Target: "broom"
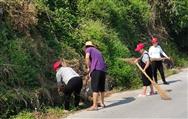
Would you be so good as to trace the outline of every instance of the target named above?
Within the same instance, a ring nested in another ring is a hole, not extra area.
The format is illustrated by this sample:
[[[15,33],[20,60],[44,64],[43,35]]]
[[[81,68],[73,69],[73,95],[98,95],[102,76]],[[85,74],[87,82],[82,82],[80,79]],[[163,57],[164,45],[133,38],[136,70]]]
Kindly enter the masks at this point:
[[[161,89],[161,87],[151,79],[141,67],[137,62],[136,64],[137,66],[142,72],[150,81],[154,87],[155,87],[159,94],[161,98],[161,99],[166,100],[171,100],[171,99],[167,94],[165,91],[166,90]]]
[[[171,97],[168,96],[165,90],[161,89],[161,87],[151,79],[141,67],[137,62],[136,64],[137,66],[148,79],[156,89],[159,94],[161,98],[161,99],[166,100],[171,100]],[[137,58],[128,58],[122,59],[124,58],[119,58],[119,59],[127,62],[133,64],[135,59]]]

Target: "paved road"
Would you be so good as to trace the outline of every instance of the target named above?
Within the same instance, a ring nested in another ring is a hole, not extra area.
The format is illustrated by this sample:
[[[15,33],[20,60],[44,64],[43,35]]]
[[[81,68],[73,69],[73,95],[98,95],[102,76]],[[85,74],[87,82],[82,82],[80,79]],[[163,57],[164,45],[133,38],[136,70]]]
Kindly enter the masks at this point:
[[[106,108],[100,109],[97,111],[89,111],[83,110],[79,112],[77,112],[68,116],[67,119],[76,119],[80,118],[81,119],[85,118],[89,119],[96,118],[127,118],[131,119],[132,118],[136,119],[141,118],[145,119],[148,118],[148,119],[155,118],[184,119],[188,119],[188,69],[184,69],[179,73],[171,76],[167,78],[167,81],[171,84],[169,85],[165,85],[161,84],[160,86],[164,89],[168,91],[169,94],[172,98],[172,100],[165,101],[160,99],[159,95],[156,95],[144,97],[137,97],[137,96],[141,91],[141,89],[132,91],[127,91],[119,93],[114,94],[109,97],[105,99],[105,103],[107,106]]]

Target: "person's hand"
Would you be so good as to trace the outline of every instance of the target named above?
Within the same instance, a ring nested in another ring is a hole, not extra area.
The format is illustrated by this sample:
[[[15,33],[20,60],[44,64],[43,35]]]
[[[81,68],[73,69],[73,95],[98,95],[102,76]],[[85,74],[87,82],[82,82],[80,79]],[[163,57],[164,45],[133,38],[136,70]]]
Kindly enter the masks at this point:
[[[59,86],[57,90],[58,92],[59,94],[61,92],[61,88]]]
[[[87,67],[87,73],[91,72],[90,71],[89,67],[88,69]]]
[[[58,90],[59,95],[63,95],[63,87],[58,87],[57,91]]]
[[[63,92],[62,92],[60,87],[59,86],[58,91],[59,95],[62,96],[63,94]]]
[[[59,86],[57,89],[58,93],[61,92],[61,88]]]
[[[134,61],[134,63],[138,63],[139,59],[140,58],[136,58]]]
[[[63,96],[63,92],[60,91],[59,94],[61,96]]]
[[[166,59],[169,60],[170,60],[170,57],[166,57],[162,58],[163,63]]]
[[[91,81],[90,73],[89,73],[86,78],[86,83],[85,84],[87,87],[88,83],[89,82]]]
[[[91,81],[91,78],[89,73],[87,76],[87,80],[86,78],[87,82],[87,83]]]
[[[169,59],[165,57],[163,59],[162,57],[160,61],[163,61],[164,63],[165,59]]]

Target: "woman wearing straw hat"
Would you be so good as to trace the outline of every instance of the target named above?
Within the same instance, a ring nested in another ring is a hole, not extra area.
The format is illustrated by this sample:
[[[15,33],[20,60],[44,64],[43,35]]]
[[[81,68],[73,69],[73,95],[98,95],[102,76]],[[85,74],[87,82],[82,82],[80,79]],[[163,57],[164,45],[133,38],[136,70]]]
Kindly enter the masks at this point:
[[[72,92],[74,95],[74,105],[76,108],[79,104],[80,98],[80,94],[82,87],[83,83],[82,85],[82,80],[80,76],[71,68],[66,66],[65,63],[61,63],[63,62],[59,60],[57,61],[53,64],[53,68],[56,73],[57,84],[58,88],[58,92],[61,93],[61,89],[64,84],[63,94],[64,92],[64,104],[65,112],[69,112],[68,111],[70,108],[69,103],[70,105],[70,99]]]
[[[136,48],[135,51],[140,53],[141,55],[141,56],[138,60],[134,61],[139,63],[139,64],[150,78],[152,79],[153,75],[152,74],[152,67],[151,67],[149,55],[147,51],[145,50],[144,49],[144,45],[143,43],[139,43]],[[142,74],[143,90],[143,92],[137,96],[141,97],[145,97],[146,95],[147,86],[150,86],[151,91],[150,91],[149,95],[153,95],[154,93],[153,87],[151,83],[143,73]]]
[[[152,37],[152,45],[149,49],[149,55],[152,61],[153,73],[156,84],[158,82],[157,77],[157,70],[159,70],[163,83],[164,84],[168,84],[170,83],[166,82],[165,78],[164,71],[163,67],[161,54],[168,59],[170,59],[165,53],[162,49],[158,44],[158,39],[154,37]]]
[[[87,67],[87,69],[91,78],[91,86],[93,93],[93,104],[88,110],[88,111],[97,110],[98,106],[98,97],[100,93],[100,105],[101,107],[105,107],[104,100],[105,85],[106,71],[106,65],[103,57],[101,52],[95,47],[91,41],[87,41],[85,44],[85,54],[86,52],[85,59]]]

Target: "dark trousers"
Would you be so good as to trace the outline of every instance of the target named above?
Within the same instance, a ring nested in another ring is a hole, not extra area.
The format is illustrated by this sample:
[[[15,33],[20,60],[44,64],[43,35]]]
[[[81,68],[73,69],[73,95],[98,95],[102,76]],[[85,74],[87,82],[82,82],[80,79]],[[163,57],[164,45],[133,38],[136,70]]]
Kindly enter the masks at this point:
[[[82,88],[83,82],[82,84],[82,79],[79,77],[75,77],[71,79],[70,79],[68,83],[65,87],[63,93],[64,91],[64,106],[66,110],[69,110],[70,106],[70,101],[71,95],[73,92],[74,96],[74,105],[76,108],[79,104],[80,98],[80,93]]]
[[[152,63],[153,73],[156,84],[158,82],[157,79],[157,70],[159,70],[161,77],[163,82],[166,82],[164,73],[162,61],[153,61]]]

